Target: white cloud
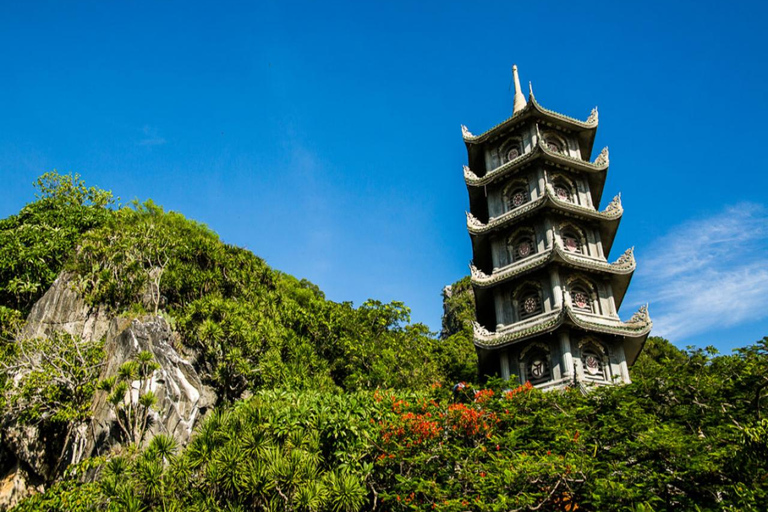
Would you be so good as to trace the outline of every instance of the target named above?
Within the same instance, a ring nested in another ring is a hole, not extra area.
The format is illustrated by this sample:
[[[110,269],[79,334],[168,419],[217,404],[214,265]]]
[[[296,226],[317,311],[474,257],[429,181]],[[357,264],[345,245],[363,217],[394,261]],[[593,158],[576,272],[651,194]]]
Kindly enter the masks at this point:
[[[751,321],[756,321],[768,316],[765,300],[768,293],[768,213],[763,206],[749,203],[739,203],[711,217],[688,222],[674,228],[650,245],[637,273],[636,294],[651,298],[654,333],[672,339],[679,339],[715,328],[729,327]]]

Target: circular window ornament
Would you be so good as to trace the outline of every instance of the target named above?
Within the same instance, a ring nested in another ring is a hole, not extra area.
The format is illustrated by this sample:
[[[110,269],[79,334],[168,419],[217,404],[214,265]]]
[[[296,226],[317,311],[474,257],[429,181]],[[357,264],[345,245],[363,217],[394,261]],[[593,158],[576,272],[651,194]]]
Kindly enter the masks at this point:
[[[556,142],[550,140],[546,140],[545,143],[547,148],[552,151],[555,152],[561,152],[561,148],[559,144]]]
[[[514,193],[512,197],[512,204],[514,207],[518,207],[525,203],[526,201],[526,197],[522,191],[517,191],[519,192]]]
[[[565,237],[564,239],[564,243],[565,249],[569,251],[570,252],[578,252],[579,247],[576,239],[572,237]]]
[[[525,313],[530,314],[536,312],[538,307],[538,302],[536,297],[529,297],[524,300],[523,307]]]
[[[564,187],[558,185],[554,187],[555,194],[560,200],[569,201],[570,199],[569,195],[568,190]]]
[[[512,148],[506,153],[506,157],[507,161],[511,161],[518,157],[520,154],[519,150],[516,148]]]
[[[589,304],[589,299],[586,293],[580,292],[576,292],[572,294],[574,303],[578,308],[583,309],[587,309]]]
[[[545,364],[543,360],[536,359],[530,363],[530,373],[533,378],[538,379],[544,376],[545,370]]]
[[[586,356],[585,360],[585,364],[587,372],[592,375],[595,375],[599,373],[599,361],[595,356],[590,354]]]
[[[531,242],[526,241],[521,243],[520,243],[518,247],[518,253],[521,258],[524,258],[528,256],[532,253],[532,247],[530,243]]]

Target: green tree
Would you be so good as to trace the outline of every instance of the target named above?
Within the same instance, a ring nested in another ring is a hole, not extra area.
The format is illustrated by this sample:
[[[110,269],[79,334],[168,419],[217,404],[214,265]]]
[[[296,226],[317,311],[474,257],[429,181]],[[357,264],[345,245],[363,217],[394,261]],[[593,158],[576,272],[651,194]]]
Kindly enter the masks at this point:
[[[66,465],[79,462],[82,455],[86,424],[90,418],[90,409],[97,379],[104,355],[102,342],[85,340],[65,333],[54,332],[46,338],[20,338],[14,345],[15,353],[0,361],[0,373],[5,383],[0,399],[0,409],[4,411],[6,425],[17,423],[36,426],[41,433],[46,432],[50,437],[49,444],[59,447],[60,453],[53,466],[62,470]]]
[[[111,192],[92,187],[87,187],[77,174],[60,174],[54,171],[42,175],[36,182],[37,200],[25,206],[18,214],[0,221],[0,337],[8,338],[15,335],[19,317],[25,317],[32,306],[48,288],[59,274],[80,238],[85,232],[102,225],[111,217],[114,204]]]

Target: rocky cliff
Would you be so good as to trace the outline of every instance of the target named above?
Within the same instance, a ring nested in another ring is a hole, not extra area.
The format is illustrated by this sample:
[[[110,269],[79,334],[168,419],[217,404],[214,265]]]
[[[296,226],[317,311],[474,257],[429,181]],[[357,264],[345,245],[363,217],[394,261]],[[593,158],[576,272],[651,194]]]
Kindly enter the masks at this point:
[[[105,361],[100,371],[99,381],[114,376],[122,365],[142,351],[150,352],[159,366],[150,377],[149,387],[158,399],[151,412],[145,443],[160,433],[171,434],[182,447],[187,443],[195,425],[216,400],[213,390],[203,384],[190,359],[177,351],[178,337],[165,319],[159,316],[148,316],[141,319],[110,316],[103,308],[91,308],[76,290],[72,276],[63,273],[32,309],[20,337],[47,337],[57,330],[87,340],[104,340]],[[91,405],[91,421],[77,429],[74,442],[65,444],[53,433],[34,425],[22,425],[7,417],[1,419],[0,444],[0,509],[12,506],[28,494],[39,491],[58,476],[65,466],[92,456],[104,454],[119,448],[120,439],[114,411],[107,402],[107,393],[98,390]],[[64,446],[65,454],[59,453]]]

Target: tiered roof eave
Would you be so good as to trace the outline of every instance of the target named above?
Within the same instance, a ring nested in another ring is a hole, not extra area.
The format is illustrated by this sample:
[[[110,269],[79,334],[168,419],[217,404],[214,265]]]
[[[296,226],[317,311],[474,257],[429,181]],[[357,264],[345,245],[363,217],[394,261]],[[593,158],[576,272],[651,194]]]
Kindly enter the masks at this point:
[[[544,158],[554,164],[577,171],[581,171],[593,174],[605,174],[609,166],[609,155],[607,147],[603,149],[596,159],[592,162],[573,157],[553,151],[546,147],[539,139],[536,145],[529,151],[481,176],[474,173],[468,166],[464,165],[464,174],[465,182],[468,187],[483,187],[514,173],[523,166],[540,158]]]
[[[530,93],[527,106],[504,121],[482,133],[478,135],[474,135],[462,124],[462,131],[463,139],[468,148],[471,146],[481,144],[503,134],[520,123],[532,118],[541,120],[581,134],[586,146],[586,154],[591,153],[598,124],[598,112],[596,107],[591,111],[590,115],[585,122],[542,107],[536,100],[534,96]]]
[[[497,332],[489,331],[476,322],[473,323],[474,343],[476,347],[487,350],[493,350],[503,348],[556,330],[564,326],[581,330],[585,332],[612,335],[624,338],[627,361],[630,365],[634,362],[650,332],[653,324],[648,313],[647,305],[642,307],[625,323],[619,319],[582,313],[575,310],[564,299],[564,307],[542,314],[530,319],[510,325]]]
[[[597,222],[600,226],[601,239],[607,254],[612,246],[623,212],[620,194],[616,195],[603,211],[599,211],[591,207],[580,205],[558,198],[552,187],[548,184],[543,195],[501,215],[490,219],[486,224],[481,221],[466,211],[468,232],[473,239],[473,243],[480,239],[500,231],[529,216],[540,210],[549,209],[570,217],[576,217],[584,220]]]
[[[628,249],[613,263],[567,251],[557,244],[547,250],[497,270],[489,275],[470,264],[471,282],[476,291],[491,288],[543,268],[554,263],[575,269],[588,272],[608,275],[617,309],[621,305],[636,267],[633,248]]]
[[[507,129],[528,118],[535,117],[552,122],[560,124],[564,127],[576,131],[596,131],[598,124],[598,118],[597,107],[594,108],[586,121],[582,121],[556,112],[543,107],[538,103],[533,95],[529,95],[528,103],[525,108],[514,114],[507,119],[478,135],[474,135],[465,127],[462,129],[464,142],[468,144],[479,144],[485,142],[497,135],[503,134]]]

